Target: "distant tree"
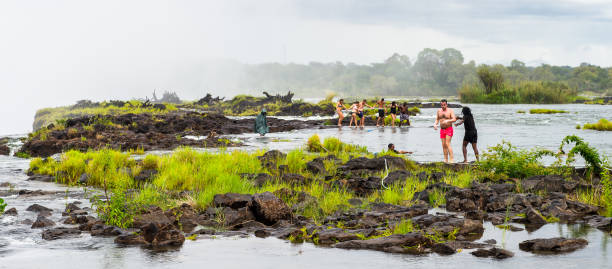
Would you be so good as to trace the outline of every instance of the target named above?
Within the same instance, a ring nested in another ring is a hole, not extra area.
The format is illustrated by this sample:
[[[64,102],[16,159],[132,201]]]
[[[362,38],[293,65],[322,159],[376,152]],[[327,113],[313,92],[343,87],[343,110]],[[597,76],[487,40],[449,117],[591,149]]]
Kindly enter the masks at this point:
[[[484,87],[487,94],[489,94],[502,88],[504,79],[501,71],[493,69],[486,65],[481,65],[477,70],[477,74]]]

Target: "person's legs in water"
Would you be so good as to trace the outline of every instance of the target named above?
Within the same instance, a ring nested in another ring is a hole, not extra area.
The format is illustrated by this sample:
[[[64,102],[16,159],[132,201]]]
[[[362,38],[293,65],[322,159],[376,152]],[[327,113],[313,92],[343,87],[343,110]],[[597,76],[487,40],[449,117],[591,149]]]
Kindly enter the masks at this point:
[[[339,110],[338,108],[337,113],[339,117],[338,122],[338,126],[342,126],[342,121],[344,117],[343,112],[342,114],[342,110]]]
[[[469,142],[465,140],[463,140],[462,150],[464,158],[463,163],[467,163],[468,162],[467,159],[467,145]]]
[[[441,138],[442,148],[443,149],[444,161],[445,163],[448,162],[448,149],[446,144],[446,140],[445,138]]]
[[[448,134],[445,139],[447,150],[449,157],[449,161],[450,163],[454,163],[454,158],[452,149],[451,144],[451,142],[452,136],[448,136]]]
[[[475,154],[476,160],[479,161],[479,153],[477,147],[477,143],[471,143],[472,145],[473,150]],[[465,151],[467,151],[466,149]]]
[[[391,119],[392,127],[395,127],[396,114],[391,114]]]

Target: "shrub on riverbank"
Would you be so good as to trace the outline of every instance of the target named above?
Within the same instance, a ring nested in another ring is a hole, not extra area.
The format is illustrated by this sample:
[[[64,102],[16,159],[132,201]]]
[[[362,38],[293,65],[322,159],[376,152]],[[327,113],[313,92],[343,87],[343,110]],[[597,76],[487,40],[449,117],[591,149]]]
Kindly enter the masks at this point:
[[[478,76],[481,83],[464,84],[458,91],[459,96],[462,103],[512,104],[522,103],[537,104],[567,103],[574,101],[577,95],[576,90],[572,89],[565,83],[549,81],[524,81],[514,84],[506,83],[500,71],[491,69],[485,66],[481,66],[478,70]]]
[[[612,122],[602,118],[596,123],[590,123],[584,124],[583,128],[585,129],[589,129],[601,131],[612,131]]]

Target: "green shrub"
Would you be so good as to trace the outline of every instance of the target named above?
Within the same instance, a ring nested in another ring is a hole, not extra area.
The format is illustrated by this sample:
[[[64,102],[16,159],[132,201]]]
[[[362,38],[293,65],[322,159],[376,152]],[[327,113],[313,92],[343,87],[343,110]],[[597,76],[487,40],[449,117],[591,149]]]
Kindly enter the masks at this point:
[[[491,172],[495,174],[503,174],[510,177],[517,178],[523,178],[531,176],[550,173],[550,170],[544,167],[540,161],[540,158],[546,155],[551,156],[556,156],[553,152],[546,150],[539,149],[529,150],[520,150],[508,142],[504,140],[502,143],[492,147],[489,147],[488,151],[484,153],[480,163],[480,168],[487,172]]]
[[[0,198],[0,214],[1,216],[4,212],[6,207],[7,207],[7,203],[3,200],[5,199]]]
[[[612,122],[602,118],[596,123],[588,123],[584,125],[584,129],[591,129],[601,131],[612,131]]]
[[[532,109],[528,111],[530,112],[528,113],[533,114],[549,114],[564,113],[568,113],[568,112],[563,110],[547,109]]]

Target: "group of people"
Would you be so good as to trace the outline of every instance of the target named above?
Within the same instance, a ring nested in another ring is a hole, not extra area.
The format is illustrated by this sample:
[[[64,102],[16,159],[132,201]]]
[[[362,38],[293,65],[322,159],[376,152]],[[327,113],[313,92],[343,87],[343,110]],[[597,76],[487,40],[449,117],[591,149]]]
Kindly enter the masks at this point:
[[[357,126],[364,127],[365,119],[365,109],[378,109],[378,114],[376,120],[376,126],[385,126],[385,114],[389,113],[391,117],[391,124],[394,128],[398,113],[399,115],[399,127],[401,127],[403,122],[406,121],[408,126],[410,125],[408,104],[405,102],[399,106],[394,100],[389,106],[386,103],[383,97],[377,101],[375,107],[369,106],[365,98],[361,102],[355,101],[350,107],[346,107],[344,103],[344,99],[339,100],[336,105],[336,112],[338,115],[338,126],[341,127],[344,116],[343,110],[349,110],[351,115],[351,119],[349,123],[349,127],[353,125],[353,122],[357,128]]]
[[[445,162],[449,163],[454,163],[454,157],[451,145],[451,141],[454,133],[453,125],[458,126],[464,123],[465,131],[462,148],[464,158],[463,162],[467,164],[467,145],[471,143],[476,159],[479,160],[479,153],[477,147],[477,139],[478,137],[473,116],[469,107],[462,107],[462,117],[457,117],[452,109],[448,107],[448,100],[442,99],[440,103],[440,108],[436,114],[436,119],[433,126],[435,130],[440,129],[440,136]],[[385,126],[384,118],[387,111],[391,116],[392,121],[392,126],[395,126],[395,122],[398,111],[400,116],[399,127],[405,119],[410,126],[408,106],[406,102],[398,106],[394,100],[389,107],[386,105],[383,97],[376,104],[376,108],[378,109],[377,126]],[[367,103],[365,99],[360,102],[355,102],[348,108],[344,104],[344,100],[340,99],[335,107],[339,117],[338,122],[338,126],[340,126],[344,117],[342,110],[347,109],[351,110],[351,120],[349,126],[355,125],[363,127],[365,120],[364,111],[366,108],[373,109]],[[255,131],[263,136],[269,131],[266,118],[266,111],[264,108],[261,113],[255,120]],[[396,150],[394,144],[388,144],[388,150],[399,154],[412,153],[408,151]],[[357,118],[360,117],[360,123]]]

